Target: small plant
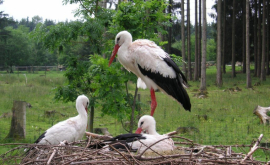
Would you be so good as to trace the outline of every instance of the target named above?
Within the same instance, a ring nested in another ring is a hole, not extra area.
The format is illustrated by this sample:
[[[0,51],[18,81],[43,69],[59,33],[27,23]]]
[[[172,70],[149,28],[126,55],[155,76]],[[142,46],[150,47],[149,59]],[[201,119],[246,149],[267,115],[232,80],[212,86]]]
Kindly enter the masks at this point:
[[[270,117],[270,111],[267,111],[266,115]]]

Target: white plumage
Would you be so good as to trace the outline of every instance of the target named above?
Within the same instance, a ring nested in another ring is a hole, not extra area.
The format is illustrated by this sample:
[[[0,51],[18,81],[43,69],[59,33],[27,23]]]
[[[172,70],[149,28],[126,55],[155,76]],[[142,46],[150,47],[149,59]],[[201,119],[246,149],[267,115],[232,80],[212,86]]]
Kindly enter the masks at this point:
[[[156,124],[155,120],[152,116],[146,115],[141,117],[138,123],[138,127],[139,127],[136,133],[134,134],[125,134],[119,135],[107,141],[102,142],[102,144],[100,144],[92,146],[94,148],[98,146],[101,147],[105,146],[104,148],[104,152],[108,151],[110,148],[106,145],[111,144],[114,148],[119,149],[127,149],[127,148],[131,151],[135,151],[139,153],[141,153],[149,146],[151,146],[151,149],[155,150],[156,152],[171,151],[174,149],[174,143],[172,139],[168,138],[168,136],[166,135],[161,135],[156,132]],[[139,134],[141,130],[143,130],[148,134]],[[150,149],[147,151],[151,151]]]
[[[146,139],[141,141],[148,146],[149,146],[160,140],[163,140],[159,142],[150,148],[156,151],[172,151],[174,148],[174,141],[171,139],[166,135],[161,135],[157,132],[156,131],[156,122],[153,116],[145,115],[141,117],[138,122],[138,128],[136,132],[137,133],[141,133],[141,131],[145,131],[145,134],[142,136],[147,138]],[[139,148],[139,152],[140,152],[146,149],[147,147],[141,143],[140,142],[131,143],[130,145],[134,148]]]
[[[79,114],[76,116],[60,122],[54,125],[43,133],[35,142],[35,143],[42,144],[55,145],[60,143],[61,141],[66,140],[69,142],[80,140],[83,138],[87,125],[87,108],[89,104],[89,99],[84,95],[80,95],[76,100],[76,108]]]
[[[139,78],[137,82],[137,86],[141,88],[149,88],[151,93],[151,116],[153,116],[155,109],[157,105],[154,91],[158,89],[172,97],[180,103],[182,104],[185,109],[190,111],[191,107],[189,96],[184,88],[183,83],[186,83],[186,78],[175,63],[165,51],[158,46],[154,42],[144,39],[140,39],[132,42],[132,37],[130,33],[126,31],[123,31],[118,33],[115,39],[115,46],[112,55],[110,59],[109,64],[110,65],[115,57],[116,54],[118,54],[118,60],[127,70],[132,72]]]

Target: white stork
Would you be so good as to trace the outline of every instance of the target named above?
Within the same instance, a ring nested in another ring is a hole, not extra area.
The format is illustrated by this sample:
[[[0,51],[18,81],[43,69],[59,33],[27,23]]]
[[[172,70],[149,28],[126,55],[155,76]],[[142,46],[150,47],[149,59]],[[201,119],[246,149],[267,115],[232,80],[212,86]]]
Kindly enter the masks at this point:
[[[184,87],[184,83],[188,83],[184,75],[179,68],[166,52],[158,46],[153,42],[149,40],[144,39],[140,39],[132,42],[132,38],[131,34],[127,31],[121,31],[116,35],[115,42],[115,46],[110,59],[109,63],[109,67],[117,53],[118,55],[118,60],[127,70],[132,72],[138,77],[137,86],[145,89],[146,87],[150,89],[151,97],[151,116],[153,116],[155,109],[157,105],[155,94],[155,90],[158,89],[172,97],[180,103],[186,110],[191,111],[191,106],[190,99]]]
[[[41,144],[55,145],[65,140],[69,142],[73,142],[82,139],[84,134],[87,126],[87,109],[89,104],[89,100],[85,95],[81,95],[77,97],[76,102],[76,108],[79,114],[76,116],[60,122],[54,125],[50,128],[45,131],[34,143]]]
[[[90,146],[90,148],[104,148],[103,152],[104,151],[108,151],[113,149],[108,146],[109,145],[113,146],[113,148],[127,150],[136,152],[140,153],[144,151],[147,147],[151,146],[151,149],[157,152],[162,151],[171,151],[175,148],[173,140],[166,135],[161,135],[156,132],[156,123],[155,119],[151,116],[147,115],[143,115],[140,119],[138,123],[138,127],[139,127],[136,132],[137,133],[132,133],[119,135],[109,140],[104,141]],[[147,134],[140,134],[142,130],[146,131]],[[151,151],[150,148],[149,151]]]

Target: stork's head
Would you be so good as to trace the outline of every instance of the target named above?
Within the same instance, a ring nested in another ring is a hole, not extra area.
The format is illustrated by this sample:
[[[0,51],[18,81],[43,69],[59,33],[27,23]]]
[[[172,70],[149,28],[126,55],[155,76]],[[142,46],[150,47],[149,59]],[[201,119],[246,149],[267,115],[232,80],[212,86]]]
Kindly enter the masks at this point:
[[[77,106],[78,104],[82,104],[85,109],[86,113],[89,111],[87,109],[89,105],[89,100],[85,95],[81,95],[77,97],[76,102]]]
[[[110,67],[110,65],[114,59],[118,51],[118,50],[122,45],[126,44],[130,44],[132,42],[132,38],[131,34],[127,31],[123,31],[119,32],[116,36],[115,40],[115,44],[112,54],[110,58],[109,65]]]
[[[151,116],[147,115],[145,115],[141,117],[138,123],[138,128],[136,132],[136,133],[140,134],[142,131],[143,130],[147,132],[145,133],[152,134],[157,134],[156,129],[156,123],[155,119]]]

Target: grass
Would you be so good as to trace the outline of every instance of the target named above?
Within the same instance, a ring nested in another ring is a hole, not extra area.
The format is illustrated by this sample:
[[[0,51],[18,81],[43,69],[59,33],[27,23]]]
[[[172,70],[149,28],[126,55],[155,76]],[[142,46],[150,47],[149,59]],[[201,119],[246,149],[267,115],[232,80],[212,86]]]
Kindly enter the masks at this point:
[[[237,68],[238,72],[236,78],[231,78],[230,67],[227,68],[228,73],[223,75],[223,86],[219,88],[215,86],[215,68],[214,66],[207,69],[207,87],[208,97],[204,99],[200,99],[194,96],[198,91],[200,82],[189,81],[190,86],[187,90],[191,99],[192,107],[191,112],[186,111],[175,101],[168,96],[159,92],[156,93],[158,105],[154,116],[157,122],[157,131],[160,133],[166,133],[175,130],[179,127],[189,127],[190,130],[180,135],[191,139],[198,143],[212,145],[249,144],[262,133],[264,134],[262,142],[270,142],[270,130],[269,125],[261,125],[258,117],[253,114],[254,108],[258,105],[268,107],[270,95],[270,78],[268,75],[266,81],[260,83],[260,86],[253,86],[253,90],[246,88],[246,79],[244,74],[239,73],[240,68]],[[32,108],[27,109],[26,139],[17,142],[31,143],[35,141],[41,133],[54,124],[73,116],[77,115],[75,103],[70,103],[54,102],[53,98],[54,94],[53,88],[64,83],[65,79],[62,72],[58,72],[48,71],[45,78],[44,72],[37,72],[34,74],[23,73],[17,74],[10,74],[0,73],[0,116],[4,113],[10,112],[13,104],[13,100],[22,100],[31,104]],[[96,110],[95,115],[94,127],[107,127],[111,134],[116,135],[125,132],[120,123],[111,117],[107,116],[101,117],[100,111]],[[9,131],[10,127],[11,117],[0,118],[0,143],[15,142],[5,139]],[[143,114],[150,114],[150,94],[149,90],[140,90],[141,99],[145,104],[142,111]],[[58,113],[51,117],[46,117],[44,112],[49,110],[56,110]],[[15,146],[4,147],[0,147],[0,154]],[[242,90],[238,92],[232,92],[227,89],[237,87]],[[255,152],[255,154],[265,159],[264,153]],[[259,82],[258,78],[252,77],[252,84]],[[131,83],[129,89],[134,90],[135,85]],[[27,84],[25,84],[25,77],[23,74],[27,75]]]

